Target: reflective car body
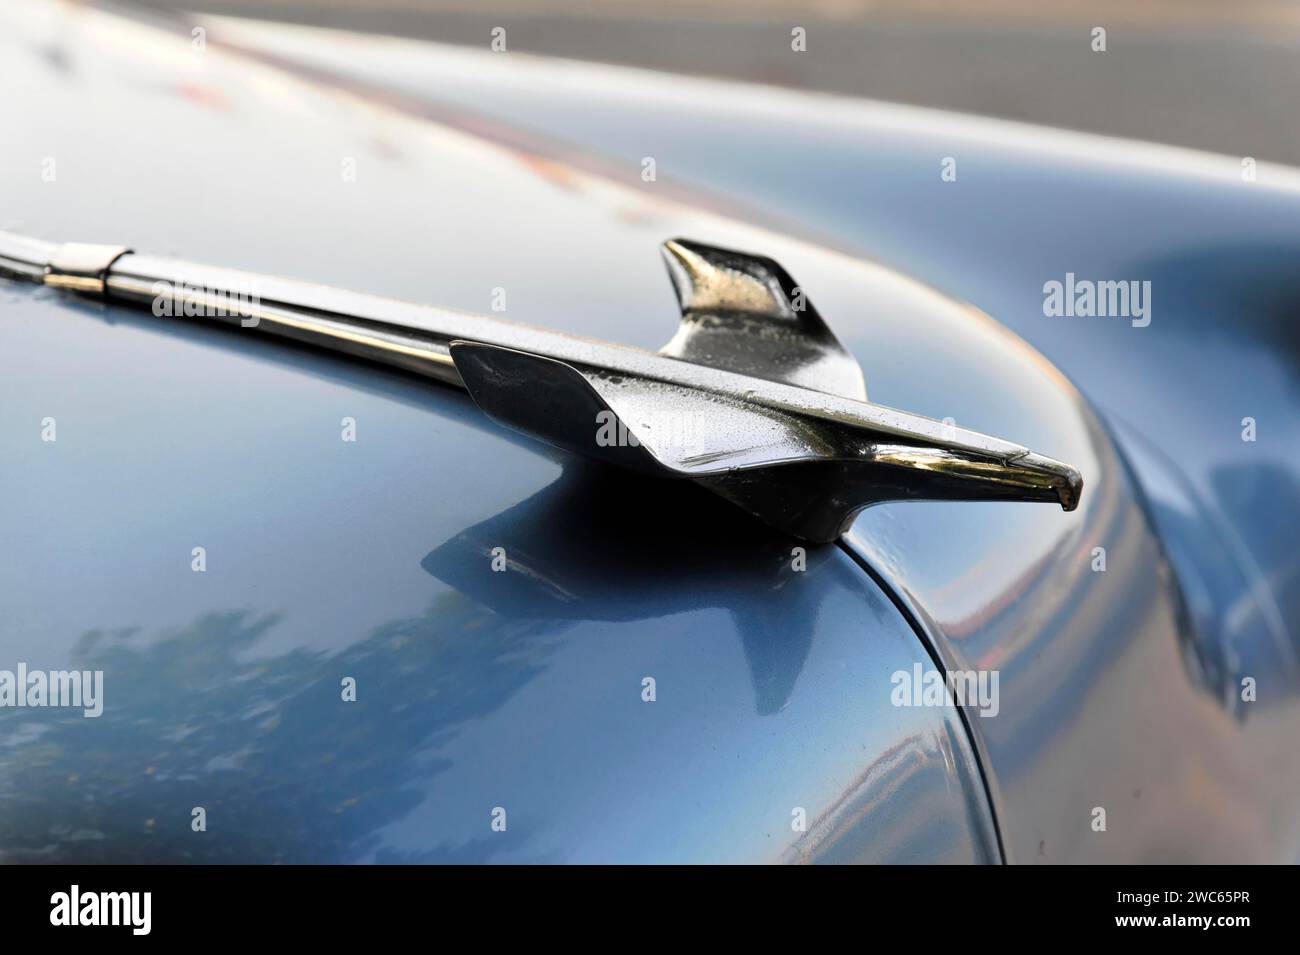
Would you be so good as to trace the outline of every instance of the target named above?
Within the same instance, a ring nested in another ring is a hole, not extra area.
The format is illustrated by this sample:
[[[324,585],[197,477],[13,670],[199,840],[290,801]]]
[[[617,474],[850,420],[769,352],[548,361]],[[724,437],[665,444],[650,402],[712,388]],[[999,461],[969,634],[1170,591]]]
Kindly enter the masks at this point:
[[[29,92],[1,106],[4,228],[52,239],[84,239],[482,312],[503,300],[510,319],[655,349],[674,331],[673,299],[654,250],[673,234],[763,253],[787,265],[862,366],[873,400],[1006,437],[1078,466],[1087,484],[1077,512],[1017,503],[906,502],[866,509],[840,544],[806,549],[696,489],[614,473],[522,439],[484,419],[464,395],[389,371],[227,330],[0,283],[0,504],[10,557],[0,569],[4,667],[102,669],[104,713],[6,708],[0,857],[13,861],[1285,861],[1300,848],[1296,642],[1290,628],[1300,589],[1291,537],[1300,508],[1294,316],[1300,177],[1261,163],[1257,181],[1242,183],[1236,160],[907,109],[591,66],[213,20],[200,44],[186,22],[133,20],[95,9],[40,6],[2,14],[0,75]],[[1066,275],[1152,281],[1151,323],[1045,316],[1043,284]],[[894,675],[937,666],[999,672],[999,711],[894,704]]]

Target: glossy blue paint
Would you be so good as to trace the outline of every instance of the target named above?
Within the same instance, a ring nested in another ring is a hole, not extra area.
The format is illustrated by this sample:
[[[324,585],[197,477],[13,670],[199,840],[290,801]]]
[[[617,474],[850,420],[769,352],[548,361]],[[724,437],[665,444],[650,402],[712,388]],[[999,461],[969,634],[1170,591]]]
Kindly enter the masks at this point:
[[[1294,316],[1300,305],[1300,171],[1264,163],[1229,157],[919,109],[711,81],[674,79],[649,84],[642,72],[597,66],[564,69],[525,59],[508,62],[458,51],[421,55],[419,46],[371,41],[369,58],[354,46],[346,60],[312,33],[283,28],[261,35],[265,50],[357,80],[391,86],[414,98],[465,110],[550,138],[552,150],[599,154],[626,168],[653,151],[663,177],[735,203],[736,214],[890,265],[991,314],[1055,364],[1102,414],[1155,496],[1170,485],[1150,456],[1163,457],[1181,476],[1187,509],[1210,536],[1203,547],[1182,547],[1176,519],[1158,507],[1153,512],[1181,574],[1218,578],[1223,589],[1202,626],[1215,642],[1231,641],[1230,607],[1249,604],[1266,643],[1296,643],[1286,624],[1300,612],[1300,565],[1289,542],[1300,513],[1300,348]],[[1153,320],[1143,328],[1124,318],[1046,317],[1044,286],[1069,274],[1092,280],[1138,280],[1152,283]],[[1241,440],[1246,417],[1257,424],[1258,441]],[[254,36],[232,29],[232,39],[252,44]],[[955,180],[941,177],[950,158]]]
[[[997,853],[980,782],[955,710],[883,708],[891,674],[928,658],[890,600],[836,547],[813,549],[805,573],[791,570],[792,545],[693,487],[623,480],[587,469],[489,424],[463,396],[413,379],[276,344],[249,345],[234,332],[65,302],[13,287],[3,289],[3,524],[6,528],[4,668],[103,670],[105,713],[5,708],[0,846],[7,861],[728,861],[993,860]],[[206,808],[208,832],[190,832],[191,807]],[[357,442],[339,440],[343,416],[356,418]],[[55,417],[57,441],[41,442],[40,421]],[[206,573],[192,572],[192,547],[206,548]],[[808,833],[792,831],[794,807],[807,810]],[[357,703],[341,702],[345,677],[357,680]],[[491,812],[506,808],[507,832],[491,831]],[[509,570],[491,570],[494,547],[504,548]],[[643,701],[643,678],[655,678],[656,701]]]
[[[602,473],[489,423],[462,394],[391,372],[224,329],[0,282],[0,526],[4,527],[2,668],[103,670],[104,715],[67,710],[0,708],[0,858],[9,861],[827,861],[997,861],[997,837],[972,747],[954,707],[893,708],[890,676],[931,658],[892,600],[838,547],[809,549],[806,571],[794,571],[794,545],[699,489]],[[88,9],[70,16],[0,30],[0,75],[42,92],[0,104],[0,128],[24,132],[0,157],[6,183],[39,182],[43,156],[58,158],[54,182],[5,189],[3,226],[61,238],[115,236],[143,248],[482,310],[503,286],[513,317],[631,341],[670,337],[677,318],[655,249],[664,234],[701,232],[774,251],[766,233],[598,184],[421,121],[344,100],[274,71],[216,54],[192,61],[187,34],[168,37]],[[805,247],[800,255],[826,286],[867,282],[858,265]],[[190,830],[195,806],[207,810],[207,832]],[[357,702],[342,702],[345,678],[357,680]],[[339,176],[345,159],[357,159],[355,183]],[[494,808],[506,809],[506,831],[492,831]],[[355,420],[356,442],[342,441],[344,418]],[[193,548],[205,548],[205,571],[193,571]],[[44,419],[54,419],[56,441],[41,440]],[[593,276],[591,247],[610,261]],[[508,569],[491,570],[499,546]]]
[[[512,318],[655,348],[673,332],[673,303],[654,248],[675,233],[774,256],[794,274],[863,365],[873,399],[1010,438],[1081,467],[1085,504],[1072,515],[1035,505],[895,504],[866,511],[842,549],[813,551],[807,576],[790,575],[786,542],[687,489],[609,482],[480,421],[464,399],[387,373],[210,329],[0,289],[4,456],[3,516],[17,559],[4,565],[5,646],[36,667],[102,661],[109,695],[104,721],[17,719],[5,757],[14,797],[0,813],[6,857],[556,860],[994,859],[989,805],[972,765],[979,750],[1011,860],[1291,859],[1300,840],[1293,742],[1294,647],[1256,617],[1261,576],[1280,607],[1294,598],[1294,567],[1260,530],[1278,525],[1275,497],[1237,501],[1253,518],[1228,521],[1224,500],[1273,468],[1270,489],[1294,479],[1294,442],[1244,449],[1188,422],[1213,420],[1241,393],[1281,439],[1294,434],[1293,378],[1266,318],[1287,313],[1290,186],[1260,182],[1246,194],[1211,160],[869,104],[411,46],[282,33],[271,53],[354,74],[345,92],[233,54],[191,55],[187,31],[158,32],[80,10],[6,31],[0,73],[12,84],[38,70],[40,93],[0,105],[0,128],[25,131],[0,157],[5,183],[38,182],[43,158],[57,157],[58,180],[5,193],[3,226],[50,238],[95,240],[483,311],[501,287]],[[941,660],[1002,671],[998,717],[920,710],[889,706],[889,674],[928,659],[925,648],[854,559],[865,561],[905,605]],[[1156,286],[1154,323],[1145,329],[1043,318],[1041,284],[1066,272],[1136,278],[1150,261],[1183,262]],[[1053,366],[984,316],[829,246],[874,256],[988,309],[1063,368],[1103,412],[1109,431]],[[1196,339],[1250,289],[1240,334],[1208,375]],[[1188,260],[1183,237],[1209,234],[1240,247],[1249,233],[1274,253]],[[1260,671],[1260,706],[1224,702],[1242,666]],[[211,802],[207,843],[188,832],[188,808]],[[341,670],[360,673],[360,702],[336,704]],[[490,546],[520,557],[517,571],[489,576]],[[1164,319],[1162,289],[1185,278],[1176,319]],[[790,808],[803,805],[813,826],[802,841],[790,832]],[[512,806],[507,834],[490,833],[488,811]],[[378,104],[356,78],[406,91]],[[1122,409],[1140,440],[1110,441]],[[58,444],[39,443],[43,416],[58,416]],[[939,159],[958,157],[958,182],[940,183]],[[338,441],[341,417],[358,419],[358,443]],[[208,547],[208,573],[188,569],[194,545]],[[658,702],[640,702],[642,676],[657,676]],[[1094,805],[1108,807],[1109,832],[1090,831]],[[660,182],[641,180],[642,157],[656,156]],[[1090,570],[1097,545],[1108,547],[1107,572]],[[1224,524],[1241,534],[1242,549],[1223,546]],[[577,144],[528,140],[522,128]]]
[[[1300,521],[1300,356],[1292,320],[1300,301],[1300,173],[1244,160],[895,106],[609,68],[497,57],[379,39],[349,43],[347,57],[320,35],[289,28],[253,34],[232,25],[222,33],[243,47],[327,74],[360,93],[377,88],[401,93],[407,110],[456,119],[457,110],[498,123],[495,135],[513,143],[526,130],[536,148],[629,179],[648,155],[666,184],[705,190],[737,216],[892,265],[987,311],[1045,355],[1082,391],[1106,429],[1072,392],[1010,346],[860,302],[858,323],[846,325],[843,309],[824,310],[864,365],[873,398],[1014,439],[1081,466],[1087,483],[1078,520],[1011,505],[892,504],[864,512],[848,542],[907,601],[940,655],[952,665],[1005,666],[1006,716],[971,722],[992,782],[1010,857],[1016,860],[1295,860],[1300,853],[1291,706],[1300,688],[1294,616],[1300,607],[1300,568],[1291,538]],[[1047,317],[1044,285],[1069,273],[1085,279],[1149,281],[1152,291],[1150,325],[1121,318]],[[1091,832],[1091,809],[1109,806],[1109,835]],[[1242,441],[1246,417],[1258,426],[1257,441]],[[1107,548],[1107,570],[1095,573],[1097,546]],[[1255,681],[1255,702],[1242,700],[1244,681]]]

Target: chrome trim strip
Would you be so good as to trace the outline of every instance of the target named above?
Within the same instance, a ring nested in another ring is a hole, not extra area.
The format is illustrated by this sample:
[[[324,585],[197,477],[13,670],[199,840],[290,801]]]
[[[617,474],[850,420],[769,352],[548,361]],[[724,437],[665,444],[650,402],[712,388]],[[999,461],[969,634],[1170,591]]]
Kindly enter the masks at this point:
[[[693,479],[775,525],[807,540],[833,540],[862,507],[885,500],[909,498],[1048,500],[1073,510],[1083,482],[1075,469],[1010,442],[864,401],[860,371],[813,309],[806,315],[786,299],[794,282],[772,260],[676,239],[665,246],[683,310],[683,326],[663,353],[654,353],[473,314],[425,306],[309,283],[128,252],[124,247],[45,243],[0,231],[0,274],[150,307],[158,316],[207,317],[396,366],[467,390],[484,411],[504,424],[561,447],[661,476]],[[610,411],[635,439],[626,446],[607,446],[598,437],[599,416]],[[771,348],[775,337],[778,357],[796,357],[786,381],[761,376],[778,362],[755,361],[755,347]],[[679,441],[673,435],[674,425],[685,418],[711,424]],[[844,394],[812,389],[822,368]],[[693,335],[709,335],[697,349]]]
[[[49,261],[49,268],[44,277],[45,284],[77,292],[102,296],[106,293],[106,278],[113,263],[129,251],[126,247],[79,243],[67,243],[58,247]]]
[[[57,251],[58,245],[6,232],[0,231],[0,275],[31,281],[42,282],[49,267],[49,263]]]

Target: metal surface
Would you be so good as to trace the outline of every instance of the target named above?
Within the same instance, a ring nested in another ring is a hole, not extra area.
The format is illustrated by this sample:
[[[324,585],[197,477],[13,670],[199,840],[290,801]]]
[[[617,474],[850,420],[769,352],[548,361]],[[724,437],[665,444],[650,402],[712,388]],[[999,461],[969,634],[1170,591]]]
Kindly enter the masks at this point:
[[[0,563],[0,668],[103,670],[104,714],[88,720],[77,710],[0,708],[0,858],[7,862],[998,862],[999,851],[978,768],[955,707],[881,711],[892,673],[928,664],[928,655],[890,600],[839,548],[809,548],[806,570],[792,567],[794,542],[691,485],[617,473],[493,426],[463,394],[340,357],[246,338],[194,322],[162,322],[127,305],[83,302],[0,281],[0,510],[9,558]],[[357,420],[357,443],[338,440],[343,415]],[[208,832],[190,831],[192,807],[207,808]],[[57,441],[39,439],[44,417],[57,419]],[[341,701],[343,679],[356,679],[357,702]],[[193,572],[193,547],[205,547],[206,571]],[[494,807],[507,811],[507,831],[492,830]],[[645,678],[655,679],[657,699],[643,700]]]
[[[777,262],[756,256],[728,252],[695,243],[667,241],[663,251],[683,317],[677,334],[659,353],[768,380],[781,381],[865,402],[868,396],[859,363],[835,337],[792,277]]]
[[[0,855],[8,861],[998,861],[997,835],[977,763],[955,707],[891,708],[889,676],[931,659],[888,596],[839,549],[806,547],[807,569],[794,570],[794,542],[689,483],[617,475],[494,425],[462,394],[400,373],[199,321],[163,319],[135,306],[0,280],[0,516],[7,552],[0,564],[0,665],[104,670],[104,714],[0,708]],[[952,305],[884,272],[697,211],[608,192],[433,125],[356,107],[216,49],[196,57],[186,30],[173,37],[80,6],[0,8],[0,78],[29,85],[33,95],[0,99],[0,120],[19,135],[0,156],[3,228],[94,237],[409,299],[486,312],[494,287],[509,291],[509,316],[575,335],[659,347],[673,304],[655,251],[663,235],[701,234],[720,245],[769,249],[816,287],[821,307],[855,322],[854,300],[914,316],[948,312]],[[25,183],[45,155],[59,157],[57,181],[33,189]],[[358,158],[357,182],[340,182],[340,157]],[[191,831],[191,809],[208,808],[208,832]],[[341,680],[357,679],[357,703],[341,701]],[[496,806],[509,812],[506,832],[491,829]],[[343,418],[356,421],[356,442],[340,440]],[[656,702],[642,700],[646,677],[657,680]],[[57,425],[57,441],[41,440],[43,419]],[[508,569],[491,570],[497,546]]]
[[[659,347],[668,299],[652,255],[665,234],[774,255],[809,287],[870,380],[872,399],[1018,439],[1084,470],[1090,486],[1078,510],[912,501],[867,509],[841,549],[809,548],[809,573],[786,574],[791,544],[682,481],[567,482],[580,461],[489,425],[461,395],[321,354],[0,281],[0,505],[8,558],[0,564],[4,659],[44,666],[104,666],[108,701],[101,720],[5,709],[0,844],[6,859],[487,860],[998,859],[971,739],[979,740],[1009,859],[1016,861],[1294,861],[1300,844],[1293,642],[1275,640],[1259,587],[1295,619],[1296,409],[1293,334],[1300,202],[1267,165],[1246,185],[1236,157],[1204,157],[890,106],[390,41],[262,28],[244,33],[315,64],[301,75],[218,48],[228,26],[209,21],[207,55],[194,54],[189,23],[152,30],[81,7],[30,4],[0,10],[0,78],[28,95],[0,100],[11,148],[0,151],[4,229],[94,237],[478,312],[505,288],[512,317],[577,335]],[[880,596],[891,589],[943,653],[1003,670],[1001,714],[980,717],[889,705],[887,675],[929,657]],[[1157,316],[1147,330],[1042,317],[1041,283],[1070,269],[1083,276],[1157,277]],[[805,856],[789,826],[793,805],[833,822]],[[1111,440],[1117,415],[1133,421],[1147,450],[1121,461]],[[1243,672],[1260,677],[1259,703],[1227,705]],[[973,308],[898,275],[898,268],[982,306],[1020,339]],[[359,703],[339,704],[339,680],[359,676]],[[190,832],[190,807],[209,805],[209,833]],[[1260,419],[1260,443],[1240,441],[1242,415]],[[510,808],[509,832],[490,831],[491,806]],[[1103,429],[1058,366],[1106,413]],[[660,182],[639,178],[646,154],[660,156]],[[829,250],[826,243],[871,253],[894,269]],[[638,697],[643,676],[659,676],[656,704]],[[938,178],[943,156],[958,158],[958,182]],[[1091,831],[1095,805],[1108,808],[1110,832]],[[357,443],[338,440],[342,417],[357,421]],[[58,181],[40,181],[43,158],[58,157]],[[548,131],[574,148],[525,137],[521,129]],[[1108,547],[1107,572],[1090,569],[1094,546]],[[207,547],[208,571],[190,570],[194,546]],[[44,418],[57,418],[58,442],[39,440]],[[514,571],[485,570],[496,545]],[[881,587],[844,561],[867,563]]]
[[[831,542],[870,504],[900,499],[1053,501],[1068,511],[1077,506],[1083,480],[1075,469],[1016,445],[929,419],[866,403],[861,371],[783,268],[770,259],[678,239],[663,246],[683,313],[682,328],[660,355],[541,329],[249,273],[134,255],[119,247],[67,244],[53,249],[48,263],[24,260],[25,238],[0,235],[13,278],[41,277],[47,285],[150,305],[156,314],[208,316],[379,361],[465,387],[483,411],[501,423],[565,449],[656,476],[693,479],[781,530],[814,542]]]
[[[58,247],[48,264],[48,269],[43,278],[44,284],[79,293],[101,296],[106,293],[106,280],[113,263],[130,251],[126,247],[77,243],[67,243]],[[22,278],[25,270],[20,269],[15,275]]]
[[[1002,714],[973,721],[1012,861],[1296,861],[1300,856],[1295,700],[1300,699],[1300,567],[1292,531],[1300,520],[1300,356],[1294,320],[1300,298],[1300,172],[1245,160],[920,109],[590,65],[561,64],[381,38],[345,40],[315,31],[224,23],[212,32],[315,80],[452,124],[470,114],[475,129],[534,150],[634,178],[645,155],[660,156],[661,185],[690,184],[749,220],[884,262],[978,306],[1020,337],[1000,333],[1012,355],[1027,340],[1037,357],[1028,364],[934,317],[910,323],[879,302],[861,323],[838,322],[840,337],[864,365],[874,398],[993,431],[1014,426],[1017,439],[1078,465],[1089,477],[1089,493],[1071,523],[1038,509],[918,503],[867,509],[848,533],[848,546],[906,601],[943,659],[1004,667]],[[1043,284],[1069,272],[1095,279],[1151,280],[1155,305],[1148,328],[1123,319],[1047,317]],[[1110,832],[1092,831],[1091,811],[1108,809]],[[1258,441],[1242,440],[1246,417],[1259,424]],[[1099,423],[1055,367],[1101,412]],[[1247,678],[1260,688],[1256,702],[1241,699]],[[1104,572],[1093,568],[1099,546],[1109,556]],[[923,355],[939,368],[917,373]]]

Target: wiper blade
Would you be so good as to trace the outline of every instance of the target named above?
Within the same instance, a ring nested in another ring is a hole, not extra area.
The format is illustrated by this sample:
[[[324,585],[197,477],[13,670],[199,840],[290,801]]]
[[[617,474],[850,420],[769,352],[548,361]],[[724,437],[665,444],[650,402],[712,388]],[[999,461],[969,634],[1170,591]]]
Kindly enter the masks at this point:
[[[254,334],[268,332],[399,367],[466,389],[483,411],[504,425],[562,448],[660,477],[693,480],[798,538],[820,542],[836,539],[864,506],[897,499],[1048,501],[1073,511],[1083,484],[1078,470],[1012,443],[868,402],[860,369],[781,266],[767,258],[682,240],[665,242],[664,253],[683,313],[677,335],[657,353],[477,315],[273,277],[135,253],[123,247],[49,243],[0,231],[0,274],[153,309],[224,320]]]

